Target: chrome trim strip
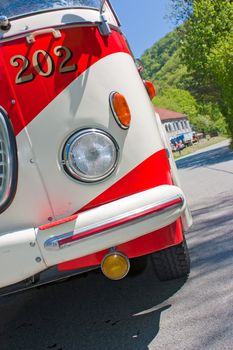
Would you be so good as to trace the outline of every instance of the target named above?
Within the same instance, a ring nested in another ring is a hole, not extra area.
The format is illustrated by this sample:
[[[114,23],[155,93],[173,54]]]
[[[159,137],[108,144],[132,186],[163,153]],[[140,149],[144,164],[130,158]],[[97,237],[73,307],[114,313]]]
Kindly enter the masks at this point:
[[[184,203],[184,199],[181,195],[177,195],[170,198],[169,201],[154,202],[150,204],[124,213],[120,215],[117,215],[93,224],[75,230],[61,235],[55,236],[50,237],[44,244],[45,249],[48,250],[57,251],[76,244],[81,240],[83,241],[90,239],[94,236],[90,235],[82,238],[77,237],[80,235],[88,234],[88,232],[95,230],[102,231],[97,233],[94,235],[101,235],[107,231],[116,229],[116,227],[107,227],[110,225],[120,227],[118,226],[125,227],[133,222],[137,222],[145,220],[150,216],[156,216],[156,207],[158,212],[164,211],[163,212],[171,210],[171,208],[178,207],[182,208]],[[164,205],[177,201],[177,199],[181,201],[172,205],[172,204],[166,208],[160,210],[159,208]],[[75,235],[77,239],[72,241],[68,243],[62,243],[63,240],[75,238]],[[155,213],[148,215],[147,211],[155,209]],[[140,217],[133,218],[139,214],[140,214]]]

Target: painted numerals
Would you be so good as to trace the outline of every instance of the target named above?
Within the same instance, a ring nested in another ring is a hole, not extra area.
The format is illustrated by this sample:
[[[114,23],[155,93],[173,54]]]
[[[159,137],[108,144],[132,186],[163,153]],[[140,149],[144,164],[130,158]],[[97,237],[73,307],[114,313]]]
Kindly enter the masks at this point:
[[[54,70],[54,62],[52,58],[46,51],[42,50],[37,50],[33,55],[32,60],[32,64],[36,72],[42,76],[47,77],[51,76],[53,74]],[[45,71],[43,70],[42,63],[43,61],[46,62],[47,68],[47,70]]]
[[[30,65],[30,61],[25,57],[21,55],[17,55],[13,57],[12,57],[10,61],[11,65],[15,67],[19,67],[20,65],[20,61],[22,62],[22,66],[20,70],[16,76],[15,82],[17,83],[15,84],[20,84],[28,82],[33,80],[34,78],[34,74],[30,73],[32,74],[25,75],[27,74],[24,75],[24,72],[28,69]]]
[[[37,73],[38,74],[44,77],[48,77],[54,74],[55,69],[55,65],[53,57],[49,53],[44,50],[36,50],[33,55],[31,63],[27,57],[21,55],[17,55],[13,56],[10,60],[11,66],[18,68],[20,65],[21,67],[19,71],[16,76],[15,81],[16,84],[20,84],[32,81],[35,77]],[[76,71],[78,67],[77,68],[77,64],[69,65],[69,62],[72,58],[72,53],[70,49],[64,46],[58,46],[54,48],[54,54],[59,57],[61,57],[61,61],[59,63],[59,73],[67,73]],[[31,66],[31,64],[34,69],[35,73],[28,72]]]
[[[59,47],[55,47],[54,52],[58,57],[63,57],[64,55],[64,58],[60,65],[59,69],[60,73],[64,73],[76,71],[77,69],[77,65],[75,64],[69,66],[67,65],[68,61],[72,58],[72,54],[71,50],[66,47],[62,46],[57,46]]]

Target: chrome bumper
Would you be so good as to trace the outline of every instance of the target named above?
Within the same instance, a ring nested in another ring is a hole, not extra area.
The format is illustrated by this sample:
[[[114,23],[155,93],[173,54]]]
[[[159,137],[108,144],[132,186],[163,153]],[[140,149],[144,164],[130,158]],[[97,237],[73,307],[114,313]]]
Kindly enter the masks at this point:
[[[183,198],[179,195],[173,195],[168,202],[164,200],[160,202],[154,202],[150,204],[135,208],[126,212],[120,213],[112,216],[112,217],[96,221],[96,222],[81,228],[76,227],[69,232],[57,236],[53,236],[44,242],[44,249],[54,251],[59,250],[75,245],[81,244],[81,241],[86,240],[91,240],[95,235],[99,234],[103,234],[110,230],[119,229],[132,224],[133,225],[140,221],[146,220],[156,215],[159,216],[159,214],[164,213],[168,211],[177,209],[181,209],[183,205]],[[40,230],[46,230],[46,227],[41,227]],[[61,223],[57,225],[59,229]],[[47,226],[47,230],[51,227]],[[118,202],[119,206],[120,206],[120,201]],[[79,220],[78,216],[76,220]],[[127,241],[128,239],[126,235]],[[122,241],[119,243],[123,243]]]
[[[180,188],[173,186],[164,185],[152,189],[129,196],[101,206],[38,228],[15,232],[3,235],[0,239],[0,287],[18,282],[57,264],[81,257],[122,244],[168,225],[175,221],[183,214],[186,208],[186,203],[184,195]]]

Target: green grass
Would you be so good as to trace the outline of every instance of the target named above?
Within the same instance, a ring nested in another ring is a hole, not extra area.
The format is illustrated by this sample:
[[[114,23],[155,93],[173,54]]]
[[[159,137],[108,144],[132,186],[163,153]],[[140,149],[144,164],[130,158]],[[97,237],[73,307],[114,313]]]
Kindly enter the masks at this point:
[[[213,137],[209,139],[203,139],[199,141],[199,142],[183,149],[180,153],[178,151],[173,153],[174,158],[177,159],[184,156],[191,154],[197,151],[205,148],[218,143],[227,139],[226,137],[222,136],[216,136],[218,137]]]

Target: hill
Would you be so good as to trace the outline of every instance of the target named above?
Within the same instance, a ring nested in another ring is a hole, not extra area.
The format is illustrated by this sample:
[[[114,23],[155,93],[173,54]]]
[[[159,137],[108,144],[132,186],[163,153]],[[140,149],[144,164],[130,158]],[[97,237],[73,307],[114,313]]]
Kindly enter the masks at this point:
[[[171,87],[181,89],[185,89],[185,83],[187,79],[187,70],[185,65],[181,63],[180,57],[181,51],[180,42],[179,37],[177,31],[173,31],[157,42],[149,49],[147,49],[141,58],[145,68],[144,75],[146,79],[150,79],[155,85],[160,94],[160,89],[165,89]]]
[[[188,115],[193,126],[197,129],[208,133],[209,132],[218,130],[222,133],[226,133],[226,124],[217,104],[214,100],[212,95],[206,90],[200,96],[199,89],[195,87],[195,82],[190,73],[188,73],[186,65],[182,63],[182,49],[178,30],[171,32],[157,42],[150,48],[145,51],[141,58],[144,65],[143,77],[153,82],[156,89],[157,95],[153,101],[156,106],[175,110],[184,113]]]

